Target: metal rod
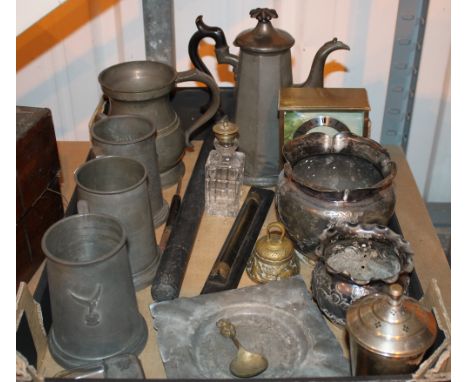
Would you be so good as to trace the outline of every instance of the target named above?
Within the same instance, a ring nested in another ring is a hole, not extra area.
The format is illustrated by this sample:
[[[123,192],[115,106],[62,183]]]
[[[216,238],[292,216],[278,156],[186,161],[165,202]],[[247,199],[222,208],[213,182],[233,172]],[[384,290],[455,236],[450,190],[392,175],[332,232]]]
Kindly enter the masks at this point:
[[[162,62],[170,65],[174,67],[176,62],[175,55],[175,43],[174,20],[173,0],[142,0],[144,24],[145,44],[146,58],[149,60]]]

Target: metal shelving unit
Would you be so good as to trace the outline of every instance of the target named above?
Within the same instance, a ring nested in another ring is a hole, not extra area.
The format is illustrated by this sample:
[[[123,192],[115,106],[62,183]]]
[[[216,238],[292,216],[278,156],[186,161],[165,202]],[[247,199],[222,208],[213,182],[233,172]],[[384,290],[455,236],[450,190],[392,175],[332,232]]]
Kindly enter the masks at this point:
[[[381,144],[400,145],[406,151],[411,125],[412,113],[417,82],[427,14],[429,4],[429,0],[400,0],[398,9],[390,71],[389,76],[381,138]]]

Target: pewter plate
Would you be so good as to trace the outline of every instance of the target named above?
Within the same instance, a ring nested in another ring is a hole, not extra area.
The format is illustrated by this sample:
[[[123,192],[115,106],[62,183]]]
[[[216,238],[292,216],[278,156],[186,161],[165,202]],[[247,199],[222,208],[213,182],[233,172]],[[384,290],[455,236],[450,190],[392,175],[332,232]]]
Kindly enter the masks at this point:
[[[350,375],[349,366],[336,339],[324,321],[320,312],[312,301],[302,277],[297,276],[286,280],[273,281],[265,285],[249,287],[190,298],[182,298],[168,302],[154,303],[150,307],[154,320],[154,326],[158,331],[159,348],[168,378],[234,378],[229,369],[229,365],[236,353],[236,349],[231,340],[221,336],[215,322],[222,318],[229,319],[236,327],[237,336],[241,344],[249,351],[262,353],[268,360],[269,368],[256,378],[264,378],[346,376]]]

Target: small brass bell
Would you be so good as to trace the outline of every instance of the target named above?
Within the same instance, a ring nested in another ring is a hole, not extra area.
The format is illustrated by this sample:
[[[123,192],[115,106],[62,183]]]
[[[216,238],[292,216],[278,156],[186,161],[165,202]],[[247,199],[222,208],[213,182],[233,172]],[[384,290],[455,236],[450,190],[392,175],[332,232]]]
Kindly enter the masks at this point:
[[[258,283],[266,283],[273,280],[278,280],[285,279],[298,274],[300,270],[299,263],[295,255],[292,241],[285,236],[286,233],[284,225],[280,222],[272,222],[267,227],[267,235],[262,237],[257,241],[252,254],[248,261],[246,269],[249,277],[254,281]]]

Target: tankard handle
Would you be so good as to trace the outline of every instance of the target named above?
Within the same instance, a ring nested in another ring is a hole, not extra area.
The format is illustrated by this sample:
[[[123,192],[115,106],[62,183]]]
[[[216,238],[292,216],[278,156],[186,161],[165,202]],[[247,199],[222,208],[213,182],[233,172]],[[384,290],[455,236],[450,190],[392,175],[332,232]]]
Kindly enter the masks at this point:
[[[209,106],[207,110],[186,130],[185,135],[185,141],[187,147],[192,147],[192,144],[190,142],[190,135],[197,129],[208,121],[214,116],[218,109],[220,105],[220,91],[214,79],[208,75],[202,72],[197,69],[191,69],[191,70],[180,72],[178,72],[175,81],[177,83],[191,81],[198,81],[203,83],[207,85],[210,90],[211,94],[211,101]]]

